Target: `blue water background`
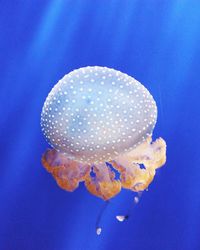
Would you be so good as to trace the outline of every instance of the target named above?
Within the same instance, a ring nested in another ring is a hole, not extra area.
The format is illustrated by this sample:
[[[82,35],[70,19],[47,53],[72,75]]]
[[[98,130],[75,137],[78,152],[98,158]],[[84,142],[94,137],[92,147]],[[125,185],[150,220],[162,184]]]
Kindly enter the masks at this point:
[[[0,250],[107,250],[114,249],[139,250],[200,250],[200,138],[199,134],[200,126],[200,1],[172,0],[56,0],[48,0],[14,1],[1,1],[0,14],[0,69],[1,73],[0,88],[0,153],[1,157],[0,178]],[[113,199],[102,220],[102,236],[95,235],[95,221],[104,202],[89,194],[82,184],[74,193],[65,192],[58,187],[53,179],[41,166],[41,155],[48,146],[41,132],[40,125],[41,108],[48,93],[55,83],[65,74],[74,69],[89,65],[100,65],[114,68],[133,76],[144,84],[154,96],[158,106],[158,120],[154,133],[154,138],[161,136],[167,141],[167,165],[158,171],[154,181],[143,195],[140,203],[134,208],[132,216],[123,224],[115,220],[115,214],[126,212],[133,202],[132,192],[123,191]]]

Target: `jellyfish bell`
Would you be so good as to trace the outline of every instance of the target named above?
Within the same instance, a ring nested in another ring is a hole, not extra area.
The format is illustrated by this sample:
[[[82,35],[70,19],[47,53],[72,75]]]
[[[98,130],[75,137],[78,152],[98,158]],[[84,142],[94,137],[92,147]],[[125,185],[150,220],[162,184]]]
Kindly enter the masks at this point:
[[[166,160],[166,143],[162,138],[158,138],[156,141],[152,142],[152,134],[157,118],[157,107],[154,99],[147,89],[140,83],[132,77],[119,71],[104,67],[95,66],[93,67],[86,67],[75,70],[64,76],[53,88],[50,92],[43,106],[41,117],[41,126],[45,137],[52,148],[47,150],[42,157],[43,166],[52,174],[60,187],[68,191],[73,191],[78,187],[80,182],[84,182],[89,192],[104,200],[108,200],[120,192],[121,188],[129,189],[135,192],[139,192],[147,189],[154,177],[157,168],[163,166]],[[116,173],[113,168],[119,173],[120,178],[116,178]]]

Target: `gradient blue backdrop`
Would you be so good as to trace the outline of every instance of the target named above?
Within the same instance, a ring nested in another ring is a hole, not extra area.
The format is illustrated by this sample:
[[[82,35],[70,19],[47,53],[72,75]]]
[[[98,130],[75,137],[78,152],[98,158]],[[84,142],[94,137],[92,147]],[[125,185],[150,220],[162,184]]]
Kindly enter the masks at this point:
[[[0,153],[1,157],[0,186],[0,250],[108,250],[112,249],[139,250],[200,250],[200,157],[199,153],[200,107],[200,83],[199,78],[200,66],[200,1],[172,0],[36,0],[28,1],[18,0],[0,1],[0,69],[1,73],[0,88]],[[103,201],[89,194],[83,185],[73,193],[68,193],[58,188],[52,177],[42,168],[40,158],[47,146],[40,128],[40,112],[45,99],[52,86],[65,74],[73,69],[89,65],[101,65],[115,68],[135,77],[149,89],[157,102],[159,111],[158,122],[154,131],[154,138],[161,136],[167,140],[167,165],[159,171],[148,192],[143,195],[140,203],[134,209],[132,217],[125,223],[120,223],[115,220],[116,214],[125,212],[133,201],[131,193],[124,191],[112,201],[102,220],[103,231],[101,237],[95,234],[95,221]]]

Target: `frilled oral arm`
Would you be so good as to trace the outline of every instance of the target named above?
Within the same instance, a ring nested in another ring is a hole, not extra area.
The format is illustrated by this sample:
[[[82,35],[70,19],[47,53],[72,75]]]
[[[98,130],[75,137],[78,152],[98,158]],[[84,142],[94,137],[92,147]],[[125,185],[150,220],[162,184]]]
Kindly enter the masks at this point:
[[[152,181],[156,173],[156,169],[164,165],[166,158],[166,143],[161,137],[154,142],[152,142],[150,137],[145,141],[133,150],[119,156],[109,163],[119,172],[120,178],[117,179],[114,171],[105,163],[100,163],[91,165],[82,163],[69,159],[65,154],[58,152],[54,149],[48,149],[44,154],[42,158],[42,163],[48,172],[52,174],[59,186],[66,191],[73,191],[78,187],[80,182],[84,181],[86,187],[90,193],[105,200],[108,200],[116,195],[120,192],[121,188],[125,188],[137,192],[147,189],[149,185]],[[143,169],[141,166],[142,163]]]

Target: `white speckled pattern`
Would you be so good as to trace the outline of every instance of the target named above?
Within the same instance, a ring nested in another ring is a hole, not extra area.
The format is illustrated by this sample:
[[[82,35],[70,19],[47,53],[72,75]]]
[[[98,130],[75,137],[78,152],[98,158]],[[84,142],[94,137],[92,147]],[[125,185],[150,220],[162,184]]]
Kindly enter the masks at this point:
[[[66,75],[53,87],[46,100],[43,107],[41,117],[41,122],[42,130],[49,144],[58,151],[65,153],[70,158],[80,162],[95,163],[108,161],[113,159],[120,154],[130,150],[134,148],[141,143],[150,135],[151,135],[157,119],[157,109],[156,104],[153,98],[146,88],[139,82],[126,74],[116,70],[104,67],[95,66],[93,67],[86,67],[75,70]]]

